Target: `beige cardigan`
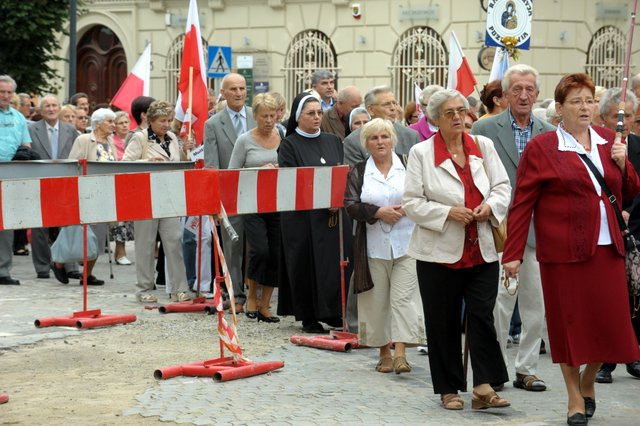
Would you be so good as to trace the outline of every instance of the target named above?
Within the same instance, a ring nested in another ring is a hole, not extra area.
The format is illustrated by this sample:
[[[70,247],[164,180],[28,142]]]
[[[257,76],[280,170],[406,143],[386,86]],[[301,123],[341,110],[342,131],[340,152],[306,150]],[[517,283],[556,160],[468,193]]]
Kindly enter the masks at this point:
[[[436,168],[434,164],[434,144],[435,136],[412,147],[409,156],[405,181],[405,191],[402,204],[407,216],[416,223],[409,246],[408,255],[422,261],[451,264],[457,262],[462,256],[464,246],[465,230],[462,224],[446,219],[452,206],[464,206],[464,188],[451,159],[447,159]],[[511,196],[511,188],[507,173],[490,139],[482,136],[477,136],[484,159],[471,154],[468,159],[473,181],[492,210],[491,224],[498,226],[506,216]],[[498,260],[494,244],[490,223],[487,221],[478,223],[478,235],[480,250],[484,260],[489,263]]]
[[[80,160],[84,159],[88,161],[97,161],[97,147],[98,143],[96,140],[94,132],[87,134],[83,134],[77,137],[74,142],[68,157],[70,159]],[[107,141],[110,151],[116,161],[117,159],[117,151],[111,136],[107,136]]]
[[[187,160],[187,156],[180,147],[176,136],[172,132],[167,133],[171,139],[169,147],[170,157],[159,144],[148,140],[148,129],[143,130],[135,133],[130,140],[124,153],[122,161],[132,161],[156,159],[158,161],[173,161],[175,162]]]

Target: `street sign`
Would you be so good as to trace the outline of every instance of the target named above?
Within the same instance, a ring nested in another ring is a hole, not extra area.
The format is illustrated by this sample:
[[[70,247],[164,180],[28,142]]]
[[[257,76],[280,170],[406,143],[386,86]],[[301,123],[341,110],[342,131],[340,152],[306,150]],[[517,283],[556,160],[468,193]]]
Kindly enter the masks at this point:
[[[209,51],[208,78],[221,78],[230,73],[232,61],[231,62],[232,52],[230,46],[209,46]]]
[[[242,75],[245,79],[246,83],[246,90],[247,94],[245,103],[247,106],[251,106],[253,99],[253,70],[246,68],[237,69],[238,74]]]

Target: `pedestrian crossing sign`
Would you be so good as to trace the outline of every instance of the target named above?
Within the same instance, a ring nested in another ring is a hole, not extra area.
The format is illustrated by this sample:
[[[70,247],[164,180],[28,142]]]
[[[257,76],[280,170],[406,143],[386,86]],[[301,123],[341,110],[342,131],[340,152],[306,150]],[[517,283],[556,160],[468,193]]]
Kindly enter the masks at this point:
[[[208,65],[208,78],[221,78],[230,73],[231,71],[231,46],[209,46]]]

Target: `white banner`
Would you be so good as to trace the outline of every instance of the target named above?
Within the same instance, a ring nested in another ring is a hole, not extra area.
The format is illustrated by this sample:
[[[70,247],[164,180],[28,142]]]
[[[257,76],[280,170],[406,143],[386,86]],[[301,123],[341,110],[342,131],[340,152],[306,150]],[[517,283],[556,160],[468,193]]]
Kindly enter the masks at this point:
[[[515,47],[520,49],[529,50],[533,7],[533,0],[489,0],[487,8],[486,35],[485,45],[500,47],[505,45],[501,40],[504,37],[514,37],[517,41]]]

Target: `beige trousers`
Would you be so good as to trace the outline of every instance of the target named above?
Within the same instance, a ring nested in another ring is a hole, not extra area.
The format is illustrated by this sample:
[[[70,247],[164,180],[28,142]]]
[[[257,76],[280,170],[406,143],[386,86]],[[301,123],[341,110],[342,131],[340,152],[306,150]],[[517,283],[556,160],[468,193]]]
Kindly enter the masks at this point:
[[[417,279],[415,259],[404,256],[395,260],[368,259],[370,271],[374,285],[373,289],[357,295],[358,317],[358,331],[360,343],[373,347],[380,347],[392,342],[400,342],[412,345],[424,344],[426,340],[424,313]]]

